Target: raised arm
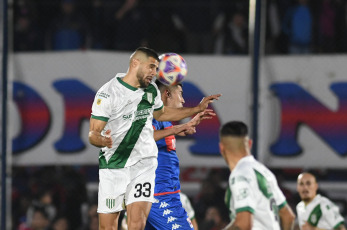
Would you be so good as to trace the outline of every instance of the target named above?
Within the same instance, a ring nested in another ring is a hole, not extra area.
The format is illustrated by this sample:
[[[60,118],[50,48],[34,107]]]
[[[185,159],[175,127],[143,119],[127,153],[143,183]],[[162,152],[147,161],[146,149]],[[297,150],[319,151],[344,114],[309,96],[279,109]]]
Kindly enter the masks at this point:
[[[101,135],[102,130],[105,128],[106,124],[106,122],[104,121],[92,118],[90,118],[89,140],[89,142],[93,145],[97,147],[107,147],[111,148],[112,146],[112,139],[110,135],[111,134],[111,130],[107,130],[105,133],[105,136]]]
[[[200,103],[195,107],[187,108],[189,107],[176,108],[168,107],[164,106],[161,110],[155,111],[153,114],[154,118],[159,121],[178,121],[191,116],[200,112],[201,112],[205,111],[210,103],[211,103],[215,100],[218,100],[221,95],[222,94],[215,94],[217,95],[213,95],[206,97],[204,97]]]
[[[155,141],[157,141],[168,136],[173,135],[185,136],[194,134],[196,131],[195,127],[200,124],[201,121],[206,119],[210,119],[214,116],[216,115],[212,110],[208,109],[207,109],[203,112],[198,113],[195,117],[188,122],[184,124],[178,125],[173,126],[173,128],[160,130],[155,130],[154,133],[154,137]]]

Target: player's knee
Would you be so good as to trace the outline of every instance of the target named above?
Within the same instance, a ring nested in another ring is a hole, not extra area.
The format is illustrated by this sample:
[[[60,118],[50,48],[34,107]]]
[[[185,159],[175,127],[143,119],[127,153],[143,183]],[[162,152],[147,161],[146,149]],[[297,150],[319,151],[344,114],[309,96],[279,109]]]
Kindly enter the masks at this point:
[[[136,219],[134,219],[130,222],[128,224],[128,229],[135,230],[143,230],[145,227],[146,223],[146,219],[140,218]]]

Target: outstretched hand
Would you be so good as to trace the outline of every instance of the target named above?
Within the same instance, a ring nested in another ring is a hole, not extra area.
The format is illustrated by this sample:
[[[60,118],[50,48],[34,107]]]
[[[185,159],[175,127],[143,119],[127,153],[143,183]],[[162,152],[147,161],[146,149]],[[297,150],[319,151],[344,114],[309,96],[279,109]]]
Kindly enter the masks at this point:
[[[194,127],[195,127],[200,124],[200,123],[202,120],[211,119],[216,115],[213,111],[214,110],[208,109],[206,109],[202,112],[201,112],[194,116],[194,118],[190,121],[188,122]]]
[[[214,94],[216,95],[211,95],[203,98],[201,102],[200,102],[198,106],[200,111],[201,112],[203,112],[206,108],[207,110],[208,105],[214,101],[215,100],[219,100],[219,97],[222,95],[220,94]]]
[[[206,109],[202,112],[201,112],[194,116],[194,118],[187,123],[186,122],[187,129],[184,131],[185,135],[191,135],[197,132],[195,127],[199,125],[202,120],[211,119],[216,115],[213,111],[214,110],[208,109]]]

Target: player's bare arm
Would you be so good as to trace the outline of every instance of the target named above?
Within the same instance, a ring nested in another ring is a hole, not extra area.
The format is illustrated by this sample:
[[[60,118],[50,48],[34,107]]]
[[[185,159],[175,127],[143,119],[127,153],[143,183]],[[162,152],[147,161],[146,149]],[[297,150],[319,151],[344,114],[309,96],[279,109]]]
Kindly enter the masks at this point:
[[[208,119],[212,119],[212,117],[216,115],[213,111],[214,110],[206,109],[206,110],[197,114],[193,119],[188,122],[184,124],[172,126],[174,127],[170,129],[156,130],[154,132],[154,137],[155,141],[157,141],[168,136],[172,135],[185,136],[194,134],[196,131],[195,127],[200,124],[201,121],[204,120]]]
[[[317,227],[312,226],[312,225],[307,222],[305,224],[301,226],[301,229],[304,230],[323,230],[325,229],[321,229]]]
[[[173,135],[178,135],[185,132],[186,131],[191,128],[194,128],[186,124],[181,124],[183,125],[176,125],[171,128],[167,129],[157,130],[154,131],[154,140],[157,141],[168,136]]]
[[[204,97],[200,103],[195,107],[190,108],[186,107],[178,108],[167,107],[165,106],[160,110],[154,112],[153,115],[156,120],[161,121],[178,121],[191,116],[200,112],[201,112],[205,111],[210,103],[211,103],[215,100],[218,100],[221,95],[222,94],[216,94],[206,97]]]
[[[342,224],[338,225],[335,229],[334,227],[334,230],[346,230],[346,228],[344,224]]]
[[[243,211],[236,214],[236,216],[235,220],[231,226],[230,224],[223,230],[251,230],[252,228],[253,222],[253,218],[252,213],[251,213],[247,211]]]
[[[93,145],[97,147],[107,147],[111,148],[112,146],[112,138],[110,137],[111,131],[112,130],[108,130],[105,132],[105,136],[101,135],[102,130],[103,130],[106,125],[106,122],[92,118],[90,119],[89,138],[89,142]]]
[[[295,215],[291,208],[290,208],[288,204],[284,205],[279,211],[280,218],[281,220],[281,224],[282,230],[292,230],[294,229],[295,219]]]

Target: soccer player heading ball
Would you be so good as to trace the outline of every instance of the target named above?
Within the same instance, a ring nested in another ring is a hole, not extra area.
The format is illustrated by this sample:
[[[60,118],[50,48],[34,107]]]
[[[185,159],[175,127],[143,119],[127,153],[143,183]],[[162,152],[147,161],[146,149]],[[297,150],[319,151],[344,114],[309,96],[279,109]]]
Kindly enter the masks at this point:
[[[158,150],[153,137],[152,117],[159,121],[177,121],[201,112],[209,113],[208,105],[219,98],[220,94],[212,95],[204,98],[197,106],[190,108],[185,107],[179,108],[173,108],[164,106],[160,96],[160,92],[157,87],[152,81],[156,75],[159,61],[158,54],[152,49],[140,47],[130,56],[129,67],[126,73],[120,73],[100,88],[96,94],[92,107],[92,114],[90,119],[89,142],[93,145],[100,148],[99,157],[99,183],[98,198],[99,230],[116,229],[120,212],[126,208],[128,217],[128,227],[133,230],[144,229],[147,217],[153,201],[155,170],[157,166],[157,159]]]

